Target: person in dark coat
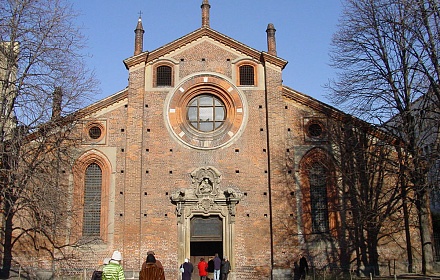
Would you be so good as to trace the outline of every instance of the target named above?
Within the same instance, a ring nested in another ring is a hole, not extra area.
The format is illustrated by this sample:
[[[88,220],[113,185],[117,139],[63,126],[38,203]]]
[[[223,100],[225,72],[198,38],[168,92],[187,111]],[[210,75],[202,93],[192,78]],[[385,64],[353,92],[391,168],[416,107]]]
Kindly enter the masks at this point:
[[[156,260],[153,254],[149,254],[146,259],[145,266],[143,264],[143,266],[139,274],[139,280],[165,280],[164,271],[162,267],[160,267],[156,264]]]
[[[213,260],[214,266],[214,280],[220,280],[220,272],[221,264],[221,260],[218,255],[218,253],[215,253],[215,256]]]
[[[188,259],[185,259],[185,261],[180,267],[180,269],[182,273],[182,280],[191,280],[191,276],[193,271],[193,266],[189,261]]]
[[[226,256],[225,258],[224,256],[222,263],[221,264],[221,270],[220,268],[221,274],[221,280],[226,280],[228,279],[228,275],[231,269],[230,263]]]
[[[297,260],[295,260],[294,263],[293,272],[294,276],[293,279],[296,280],[300,280],[301,276],[299,265]]]
[[[305,279],[307,274],[308,274],[308,264],[307,260],[304,255],[300,254],[299,269],[300,275],[300,279]]]
[[[214,264],[213,257],[209,257],[208,263],[208,267],[207,272],[208,270],[208,275],[207,280],[213,280],[214,276]]]

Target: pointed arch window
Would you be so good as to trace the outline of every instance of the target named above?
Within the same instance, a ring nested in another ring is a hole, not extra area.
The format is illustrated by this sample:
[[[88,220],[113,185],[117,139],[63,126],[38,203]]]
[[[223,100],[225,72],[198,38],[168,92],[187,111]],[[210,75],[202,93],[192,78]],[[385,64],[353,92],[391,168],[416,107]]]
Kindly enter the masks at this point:
[[[161,65],[156,68],[156,86],[172,86],[172,67],[171,67],[167,65]]]
[[[322,163],[318,162],[314,162],[311,166],[309,173],[310,191],[311,212],[312,224],[312,232],[317,233],[323,233],[329,231],[328,207],[327,194],[327,180],[328,172],[326,167]]]
[[[99,165],[95,163],[91,163],[85,170],[84,202],[83,223],[83,236],[100,236],[101,212],[101,204],[102,182],[102,171]]]

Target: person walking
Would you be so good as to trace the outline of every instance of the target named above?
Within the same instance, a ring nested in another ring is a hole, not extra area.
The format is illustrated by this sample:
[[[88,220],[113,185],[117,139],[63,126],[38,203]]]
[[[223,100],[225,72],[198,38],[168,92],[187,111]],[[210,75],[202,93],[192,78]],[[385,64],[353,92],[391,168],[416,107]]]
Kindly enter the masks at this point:
[[[163,268],[158,266],[156,262],[155,256],[153,254],[149,254],[146,259],[145,266],[143,264],[143,266],[139,274],[139,280],[165,280],[164,272]]]
[[[188,261],[190,260],[186,258],[184,263],[180,266],[180,269],[182,273],[182,280],[191,280],[191,278],[193,270],[193,265]]]
[[[93,272],[91,280],[102,280],[102,275],[103,269],[105,265],[109,264],[110,260],[110,258],[105,258],[103,261],[102,265],[101,265]]]
[[[105,265],[103,269],[102,278],[104,280],[125,280],[125,277],[123,269],[120,263],[122,260],[122,255],[118,250],[114,251],[110,260],[109,264]]]
[[[220,280],[220,272],[221,264],[221,260],[218,255],[218,253],[215,253],[215,256],[213,260],[214,264],[214,280]]]
[[[221,264],[221,280],[226,280],[228,279],[228,275],[230,272],[231,268],[230,263],[226,256],[225,256]]]
[[[206,262],[204,258],[200,258],[200,262],[198,264],[198,268],[199,272],[200,280],[206,280],[208,272],[207,271],[208,267],[208,263]]]
[[[151,250],[147,251],[147,258],[149,254],[150,255],[153,255],[155,258],[156,262],[155,262],[157,266],[163,269],[163,266],[159,259],[157,259],[155,252]],[[142,266],[142,270],[146,264],[146,262],[144,262]]]
[[[300,280],[301,276],[300,270],[299,267],[298,260],[295,260],[293,264],[294,265],[293,270],[293,280]]]
[[[208,270],[207,268],[208,273],[207,280],[213,280],[214,276],[214,264],[213,257],[209,257],[208,264]]]
[[[299,269],[300,275],[300,279],[306,279],[306,275],[308,274],[308,264],[307,260],[303,254],[300,254]]]

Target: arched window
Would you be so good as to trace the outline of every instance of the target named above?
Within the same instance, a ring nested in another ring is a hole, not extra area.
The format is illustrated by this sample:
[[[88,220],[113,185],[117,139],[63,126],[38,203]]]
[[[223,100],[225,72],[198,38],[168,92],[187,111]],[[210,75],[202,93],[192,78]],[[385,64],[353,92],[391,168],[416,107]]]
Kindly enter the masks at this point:
[[[156,68],[156,86],[172,86],[172,68],[169,66],[163,65]]]
[[[304,232],[304,236],[307,241],[317,240],[325,236],[337,236],[340,228],[339,223],[340,218],[339,214],[337,185],[333,158],[325,150],[316,147],[307,152],[303,157],[299,163],[302,201],[301,206],[303,228]]]
[[[250,65],[243,65],[239,67],[239,84],[243,86],[246,86],[255,85],[255,80],[254,67]]]
[[[327,189],[327,179],[328,173],[326,167],[322,163],[318,162],[313,162],[309,171],[310,193],[311,212],[312,224],[312,233],[319,233],[328,232],[329,228],[328,212]]]
[[[102,171],[98,164],[92,162],[86,169],[85,173],[84,188],[84,201],[83,224],[83,236],[100,236],[101,210],[102,177]]]

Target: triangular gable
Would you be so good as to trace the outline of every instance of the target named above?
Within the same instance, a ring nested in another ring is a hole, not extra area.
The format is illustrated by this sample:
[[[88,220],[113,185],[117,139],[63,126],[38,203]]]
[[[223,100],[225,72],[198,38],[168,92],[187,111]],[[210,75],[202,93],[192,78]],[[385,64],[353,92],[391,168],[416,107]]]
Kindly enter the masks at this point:
[[[98,112],[99,111],[111,106],[128,98],[128,91],[129,90],[125,89],[123,90],[118,92],[108,97],[94,103],[84,108],[79,110],[72,114],[73,119],[79,119],[84,117]]]
[[[250,47],[231,38],[208,27],[202,27],[157,49],[150,52],[146,51],[136,56],[131,57],[125,60],[124,63],[127,69],[136,64],[143,62],[147,63],[163,56],[203,37],[208,37],[216,41],[257,60],[267,62],[276,65],[282,69],[287,65],[287,61],[266,52],[259,51]]]
[[[294,101],[299,103],[312,109],[323,114],[329,118],[339,122],[346,123],[351,123],[356,126],[360,128],[379,139],[385,140],[391,143],[396,144],[399,140],[393,136],[387,133],[381,128],[353,116],[345,113],[331,106],[317,100],[307,95],[292,89],[284,85],[283,84],[282,94],[287,98]]]

